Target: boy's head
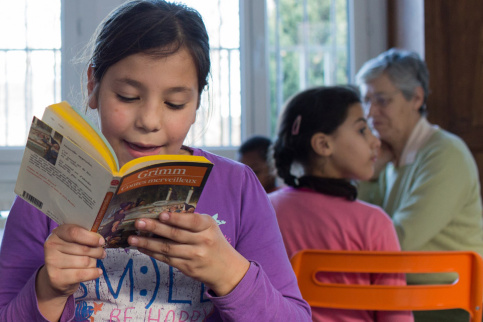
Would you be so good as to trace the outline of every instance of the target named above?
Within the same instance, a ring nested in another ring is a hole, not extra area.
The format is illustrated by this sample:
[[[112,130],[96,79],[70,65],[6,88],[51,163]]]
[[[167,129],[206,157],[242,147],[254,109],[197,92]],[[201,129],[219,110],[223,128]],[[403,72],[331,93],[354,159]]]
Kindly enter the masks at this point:
[[[261,136],[254,136],[243,143],[238,150],[238,161],[250,167],[256,175],[267,193],[274,190],[276,186],[276,177],[268,158],[268,153],[271,142],[269,138]]]

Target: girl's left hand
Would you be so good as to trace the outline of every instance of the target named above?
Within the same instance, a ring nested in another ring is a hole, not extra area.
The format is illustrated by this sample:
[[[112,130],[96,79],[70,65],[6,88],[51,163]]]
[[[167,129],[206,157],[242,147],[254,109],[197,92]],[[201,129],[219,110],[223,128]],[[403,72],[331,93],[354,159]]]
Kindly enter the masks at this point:
[[[249,268],[249,262],[230,245],[223,235],[216,222],[211,216],[194,213],[163,212],[159,216],[159,220],[151,219],[138,219],[135,224],[136,228],[142,232],[150,232],[160,237],[130,236],[128,240],[129,244],[136,247],[141,252],[178,269],[186,275],[202,282],[220,297],[231,292],[241,280]]]

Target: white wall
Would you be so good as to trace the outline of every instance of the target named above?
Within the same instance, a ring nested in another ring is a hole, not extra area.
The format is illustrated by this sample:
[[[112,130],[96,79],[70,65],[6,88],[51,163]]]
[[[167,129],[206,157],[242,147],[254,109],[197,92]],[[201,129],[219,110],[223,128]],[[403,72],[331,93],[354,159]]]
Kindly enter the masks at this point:
[[[85,64],[81,63],[76,63],[73,61],[81,56],[96,28],[105,16],[115,7],[124,2],[123,0],[84,0],[80,1],[62,0],[62,11],[61,15],[62,25],[62,62],[61,77],[62,99],[70,102],[78,107],[83,97],[81,91],[82,80],[86,81],[85,74]]]
[[[6,210],[10,208],[15,197],[14,191],[13,191],[19,170],[20,164],[23,154],[23,147],[7,148],[0,147],[0,210]]]

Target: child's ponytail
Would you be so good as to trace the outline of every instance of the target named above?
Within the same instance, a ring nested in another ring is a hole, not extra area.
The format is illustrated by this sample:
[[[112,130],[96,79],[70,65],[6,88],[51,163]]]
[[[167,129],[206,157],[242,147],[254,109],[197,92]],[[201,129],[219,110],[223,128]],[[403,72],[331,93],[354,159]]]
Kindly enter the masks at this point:
[[[284,146],[283,142],[280,138],[275,141],[273,148],[273,158],[275,163],[275,167],[277,170],[277,175],[282,178],[285,183],[286,184],[293,187],[297,186],[296,180],[297,178],[291,174],[291,169],[293,161],[294,153],[289,147]]]

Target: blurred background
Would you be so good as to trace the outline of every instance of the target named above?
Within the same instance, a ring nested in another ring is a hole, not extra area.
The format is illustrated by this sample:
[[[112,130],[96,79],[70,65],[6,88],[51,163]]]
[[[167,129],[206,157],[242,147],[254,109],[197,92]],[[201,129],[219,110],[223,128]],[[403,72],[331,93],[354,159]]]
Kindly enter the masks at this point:
[[[187,144],[203,148],[234,159],[238,146],[247,138],[256,134],[273,137],[276,129],[276,121],[285,101],[296,92],[312,86],[353,83],[355,73],[365,61],[394,46],[416,51],[426,59],[430,72],[429,120],[462,137],[470,147],[482,171],[483,161],[482,125],[483,119],[483,2],[476,0],[455,1],[417,0],[185,0],[181,1],[199,10],[207,26],[210,38],[212,67],[209,89],[202,95],[202,104],[197,120],[189,135]],[[18,0],[0,2],[0,147],[0,210],[5,218],[14,197],[13,190],[32,117],[41,117],[45,106],[64,100],[79,108],[84,109],[82,84],[85,80],[85,65],[81,60],[85,48],[99,21],[123,0]]]

